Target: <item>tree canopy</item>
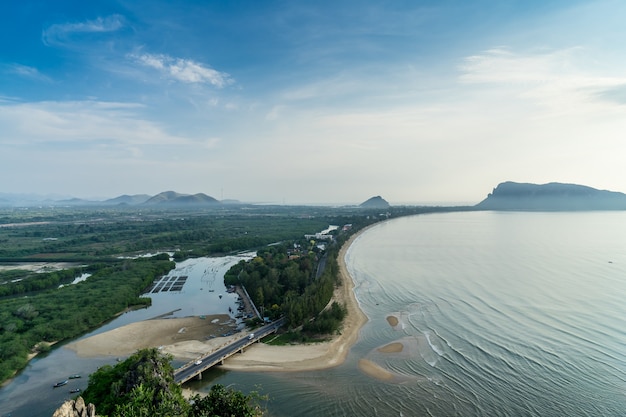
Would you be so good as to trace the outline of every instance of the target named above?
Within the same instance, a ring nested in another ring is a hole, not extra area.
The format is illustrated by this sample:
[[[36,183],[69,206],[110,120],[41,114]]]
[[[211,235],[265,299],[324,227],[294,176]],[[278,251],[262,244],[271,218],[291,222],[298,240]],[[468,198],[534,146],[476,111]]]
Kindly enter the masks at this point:
[[[162,354],[156,349],[144,349],[137,352],[126,360],[114,366],[103,366],[90,376],[88,388],[83,392],[83,399],[88,403],[94,404],[98,415],[113,417],[255,417],[264,414],[259,403],[264,399],[256,393],[246,394],[217,384],[212,387],[206,396],[196,395],[188,401],[183,397],[181,388],[174,380],[172,367],[170,363],[171,357]]]

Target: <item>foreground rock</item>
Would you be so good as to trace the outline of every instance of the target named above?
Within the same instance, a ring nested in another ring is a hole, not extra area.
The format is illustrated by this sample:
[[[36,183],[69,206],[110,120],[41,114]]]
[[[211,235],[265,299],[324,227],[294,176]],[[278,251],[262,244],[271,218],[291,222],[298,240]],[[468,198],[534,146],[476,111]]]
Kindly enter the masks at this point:
[[[60,408],[56,410],[52,417],[97,417],[94,404],[90,404],[86,405],[82,397],[79,396],[76,400],[69,400],[62,404]]]

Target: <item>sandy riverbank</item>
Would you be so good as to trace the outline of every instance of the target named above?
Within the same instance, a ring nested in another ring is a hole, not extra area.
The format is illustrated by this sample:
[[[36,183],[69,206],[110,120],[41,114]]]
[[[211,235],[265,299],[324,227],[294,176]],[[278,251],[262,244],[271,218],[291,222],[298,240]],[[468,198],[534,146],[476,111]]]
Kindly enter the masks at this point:
[[[160,347],[162,351],[172,354],[176,359],[189,360],[214,350],[232,338],[245,337],[245,332],[228,338],[218,337],[207,339],[208,334],[220,335],[224,333],[223,329],[229,325],[227,314],[218,316],[207,316],[204,320],[196,317],[161,319],[148,320],[127,325],[113,330],[68,344],[67,347],[75,351],[81,356],[127,356],[142,348],[153,347]],[[347,250],[358,234],[343,245],[338,257],[342,285],[334,291],[333,299],[345,305],[348,313],[340,335],[335,336],[328,342],[304,345],[282,346],[272,346],[261,344],[256,344],[249,348],[241,355],[236,355],[228,359],[223,366],[226,369],[248,371],[296,371],[325,369],[343,363],[351,347],[357,340],[360,328],[367,322],[367,317],[360,309],[353,291],[354,283],[347,270],[344,258]]]
[[[204,317],[164,318],[147,320],[133,323],[99,334],[67,344],[65,347],[75,351],[79,356],[86,357],[111,356],[119,357],[128,356],[140,349],[152,347],[158,347],[182,359],[190,359],[225,342],[227,338],[218,336],[233,330],[235,323],[227,314],[222,314]],[[183,349],[184,344],[191,344],[192,349]]]

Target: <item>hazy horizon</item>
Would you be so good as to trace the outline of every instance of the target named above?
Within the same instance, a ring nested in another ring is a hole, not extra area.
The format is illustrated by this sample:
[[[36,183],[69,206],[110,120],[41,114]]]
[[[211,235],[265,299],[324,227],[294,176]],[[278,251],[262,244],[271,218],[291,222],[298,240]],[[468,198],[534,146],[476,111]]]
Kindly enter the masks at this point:
[[[1,18],[0,93],[0,177],[4,178],[0,192],[66,195],[85,199],[159,193],[168,190],[187,194],[204,193],[218,199],[318,205],[358,203],[379,194],[389,202],[480,202],[501,182],[580,184],[603,190],[625,192],[622,132],[626,131],[626,86],[624,46],[626,3],[606,0],[592,2],[557,0],[521,2],[411,1],[227,2],[139,0],[133,2],[60,0],[35,4],[29,1],[8,3]]]
[[[97,196],[97,195],[82,197],[78,197],[67,194],[49,194],[27,193],[5,193],[0,190],[0,204],[5,197],[10,201],[13,199],[28,201],[30,197],[32,202],[49,200],[54,201],[59,201],[73,199],[77,199],[94,202],[104,201],[113,199],[124,196],[129,194],[122,194],[110,196]],[[263,205],[283,205],[288,206],[293,205],[329,207],[353,206],[358,205],[375,196],[364,197],[361,201],[346,201],[326,202],[322,201],[314,202],[306,202],[292,203],[286,200],[279,201],[259,200],[249,200],[236,198],[226,199],[221,199],[217,196],[210,195],[206,193],[199,192],[186,195],[198,194],[201,193],[217,199],[219,201],[237,201],[244,204]],[[465,206],[474,205],[481,201],[474,202],[472,201],[389,201],[382,196],[380,196],[392,206]],[[143,195],[146,193],[133,194],[136,195]],[[150,196],[151,197],[161,193],[158,193]]]

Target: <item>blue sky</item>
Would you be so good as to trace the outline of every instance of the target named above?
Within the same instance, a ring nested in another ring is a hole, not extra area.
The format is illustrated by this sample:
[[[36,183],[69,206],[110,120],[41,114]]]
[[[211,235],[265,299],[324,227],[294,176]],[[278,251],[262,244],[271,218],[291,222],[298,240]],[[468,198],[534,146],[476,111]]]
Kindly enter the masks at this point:
[[[626,116],[626,3],[619,1],[158,1],[22,1],[3,6],[0,30],[0,192],[69,195],[84,198],[104,198],[127,194],[154,194],[168,190],[246,201],[297,204],[333,204],[358,203],[379,194],[392,203],[480,202],[500,181],[566,182],[625,192]]]

